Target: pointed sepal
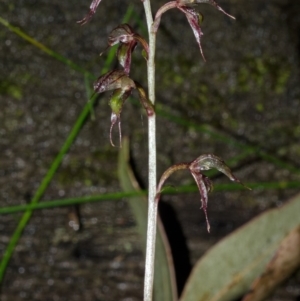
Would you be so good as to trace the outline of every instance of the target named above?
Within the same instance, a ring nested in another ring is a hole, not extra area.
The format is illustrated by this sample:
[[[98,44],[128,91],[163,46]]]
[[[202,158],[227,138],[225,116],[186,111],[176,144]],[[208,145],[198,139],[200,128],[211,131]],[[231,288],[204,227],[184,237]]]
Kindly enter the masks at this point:
[[[186,6],[182,6],[184,7],[179,7],[179,8],[185,15],[191,27],[198,45],[202,56],[204,61],[206,61],[202,48],[201,43],[201,37],[203,34],[203,33],[200,26],[203,20],[203,16],[194,9]]]

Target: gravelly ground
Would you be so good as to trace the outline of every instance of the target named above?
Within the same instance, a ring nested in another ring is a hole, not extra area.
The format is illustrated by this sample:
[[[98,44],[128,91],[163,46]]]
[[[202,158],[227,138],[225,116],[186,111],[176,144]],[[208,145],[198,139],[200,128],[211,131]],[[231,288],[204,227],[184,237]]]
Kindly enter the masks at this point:
[[[172,163],[192,160],[202,153],[213,152],[227,160],[235,158],[246,150],[237,147],[232,141],[254,146],[289,163],[296,171],[300,165],[300,125],[299,47],[300,5],[294,1],[248,1],[224,0],[219,3],[238,19],[234,22],[208,6],[200,6],[205,18],[203,26],[203,48],[208,63],[203,63],[196,43],[183,14],[174,10],[162,18],[162,29],[158,36],[157,55],[157,102],[164,105],[164,111],[197,124],[208,124],[226,139],[220,140],[190,125],[184,126],[165,116],[158,115],[158,175]],[[83,229],[79,234],[68,226],[71,208],[36,211],[29,223],[9,265],[2,288],[1,297],[2,301],[37,300],[106,300],[136,301],[142,299],[143,259],[139,240],[134,227],[135,223],[125,200],[88,204],[80,207]],[[83,75],[68,68],[1,26],[0,31],[0,171],[0,194],[1,206],[24,204],[30,200],[87,100]],[[127,3],[120,1],[103,1],[94,18],[88,25],[81,27],[74,23],[86,13],[90,1],[34,1],[19,1],[15,3],[5,0],[0,3],[0,16],[54,50],[98,76],[105,58],[97,55],[105,48],[107,35],[120,21],[126,10]],[[203,215],[199,209],[199,195],[191,193],[164,197],[164,203],[180,224],[189,252],[187,265],[192,265],[214,243],[264,210],[279,206],[300,189],[270,190],[258,189],[251,192],[216,192],[210,195],[209,213],[213,234],[207,235]],[[104,95],[96,109],[96,121],[88,120],[45,194],[43,200],[120,191],[117,175],[117,149],[110,146],[108,136],[110,111],[107,102],[108,95]],[[130,134],[133,160],[143,186],[147,181],[146,147],[147,121],[137,105],[127,102],[122,114],[122,134]],[[236,165],[235,172],[244,182],[299,181],[299,174],[262,159],[256,151],[248,155]],[[268,300],[300,300],[299,273],[275,292]],[[21,214],[0,217],[0,254],[3,253]],[[132,76],[145,85],[145,62],[138,52],[134,57]],[[173,185],[188,184],[193,181],[183,173],[173,177]],[[142,6],[139,1],[134,1],[136,16],[143,18]],[[226,183],[225,177],[217,177],[215,183]],[[155,10],[164,2],[154,1]]]

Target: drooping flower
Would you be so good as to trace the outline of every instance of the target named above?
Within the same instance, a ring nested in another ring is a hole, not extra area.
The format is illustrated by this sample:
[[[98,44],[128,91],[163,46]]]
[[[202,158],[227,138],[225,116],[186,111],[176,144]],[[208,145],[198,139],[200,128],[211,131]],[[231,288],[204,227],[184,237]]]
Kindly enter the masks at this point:
[[[123,106],[125,101],[131,94],[133,89],[137,90],[139,94],[139,98],[142,104],[145,109],[148,116],[154,115],[154,107],[148,99],[144,90],[140,84],[133,80],[122,70],[113,70],[101,76],[95,81],[94,85],[94,89],[95,93],[102,93],[108,91],[113,91],[113,92],[110,98],[109,104],[112,110],[111,118],[110,135],[110,143],[114,146],[112,139],[112,130],[115,124],[118,123],[120,144],[121,145],[122,134],[121,133],[121,122],[120,117]]]
[[[220,11],[234,20],[236,18],[232,16],[226,12],[213,0],[176,0],[167,3],[160,8],[157,12],[152,26],[152,31],[157,32],[160,22],[163,13],[164,13],[170,9],[174,8],[178,9],[184,13],[192,29],[200,50],[200,52],[205,62],[205,59],[202,48],[201,43],[201,37],[203,33],[200,26],[203,20],[202,14],[196,11],[193,7],[198,4],[207,3],[212,5]]]
[[[208,170],[214,168],[225,174],[230,180],[238,183],[242,185],[246,188],[252,190],[246,186],[238,179],[233,175],[230,169],[223,160],[215,155],[211,154],[204,154],[199,157],[193,161],[189,163],[182,163],[174,165],[167,169],[162,175],[157,188],[156,201],[159,201],[163,185],[169,176],[177,170],[188,169],[192,175],[196,183],[200,193],[201,199],[201,208],[204,212],[206,220],[207,226],[207,231],[210,232],[210,225],[208,219],[207,211],[208,197],[208,193],[213,190],[213,185],[209,178],[202,173],[203,170]]]
[[[108,38],[108,46],[105,50],[108,48],[117,44],[120,44],[117,51],[117,57],[124,70],[127,75],[130,71],[131,59],[131,55],[136,47],[138,42],[141,44],[145,52],[146,60],[148,57],[149,48],[146,41],[140,35],[135,32],[130,25],[126,24],[121,24],[112,30]],[[100,55],[102,55],[103,51]]]

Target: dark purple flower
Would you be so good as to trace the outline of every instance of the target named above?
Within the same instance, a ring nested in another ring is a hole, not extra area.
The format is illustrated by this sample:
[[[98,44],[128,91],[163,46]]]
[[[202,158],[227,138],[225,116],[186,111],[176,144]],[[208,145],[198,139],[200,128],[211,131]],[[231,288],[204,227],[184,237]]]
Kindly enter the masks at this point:
[[[120,44],[117,51],[117,56],[120,63],[124,69],[125,73],[129,74],[130,70],[131,60],[131,55],[136,47],[138,42],[142,45],[146,54],[146,60],[148,57],[148,53],[149,51],[147,42],[138,34],[134,32],[130,25],[126,24],[122,24],[112,30],[108,38],[108,46],[105,50],[113,45]],[[102,55],[103,51],[102,53],[99,55]]]
[[[162,14],[169,10],[169,9],[176,8],[184,13],[192,29],[200,50],[200,52],[205,62],[205,58],[202,50],[201,43],[201,37],[203,34],[200,26],[203,20],[203,16],[193,8],[196,4],[207,3],[212,5],[225,14],[234,20],[235,18],[227,13],[213,0],[177,0],[173,1],[167,3],[160,8],[156,14],[152,27],[153,32],[157,32],[160,22]]]
[[[204,154],[199,157],[190,163],[182,163],[174,165],[167,169],[163,174],[160,180],[157,188],[156,201],[160,201],[159,200],[164,183],[171,174],[177,170],[188,169],[192,175],[198,187],[200,193],[201,199],[201,208],[204,212],[206,220],[207,226],[207,231],[210,232],[210,225],[208,219],[207,211],[208,197],[208,193],[213,190],[213,185],[209,178],[205,176],[202,172],[204,170],[208,170],[214,168],[225,174],[230,180],[238,183],[242,185],[246,188],[251,190],[242,183],[234,176],[229,168],[222,159],[212,154]]]
[[[123,106],[125,101],[131,94],[133,89],[136,89],[138,91],[140,100],[142,104],[145,109],[148,116],[154,115],[154,107],[148,99],[144,90],[139,83],[134,81],[122,70],[113,70],[101,76],[95,81],[94,86],[94,91],[97,93],[102,93],[108,91],[113,91],[113,92],[110,98],[109,104],[112,110],[111,118],[110,135],[110,143],[114,146],[112,139],[112,130],[115,124],[118,123],[120,144],[121,145],[122,134],[121,133],[121,122],[120,117]]]

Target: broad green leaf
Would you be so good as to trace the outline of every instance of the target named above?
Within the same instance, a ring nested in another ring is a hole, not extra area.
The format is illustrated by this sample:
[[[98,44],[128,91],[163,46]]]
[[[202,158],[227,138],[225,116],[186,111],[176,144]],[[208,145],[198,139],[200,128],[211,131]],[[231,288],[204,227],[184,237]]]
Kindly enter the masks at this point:
[[[300,224],[300,195],[298,195],[285,205],[278,209],[273,209],[266,212],[248,223],[221,241],[206,253],[197,263],[190,276],[182,294],[181,301],[229,301],[241,296],[249,289],[251,284],[265,269],[267,265],[275,253],[284,237],[293,229]]]
[[[155,273],[154,284],[154,301],[173,301],[177,300],[177,292],[175,281],[175,275],[172,256],[169,244],[162,224],[158,215],[158,227],[156,243]],[[129,162],[129,142],[127,138],[123,139],[122,148],[120,148],[118,169],[119,179],[122,187],[125,192],[131,192],[135,190],[140,190],[139,186],[131,168]],[[147,199],[141,196],[128,198],[128,202],[137,224],[137,229],[141,237],[141,241],[144,248],[146,245],[147,219]]]
[[[290,232],[282,241],[278,249],[272,259],[267,266],[263,274],[258,277],[254,282],[251,287],[250,291],[241,301],[261,301],[266,299],[274,290],[278,285],[284,281],[294,273],[300,266],[300,226],[298,226]]]

